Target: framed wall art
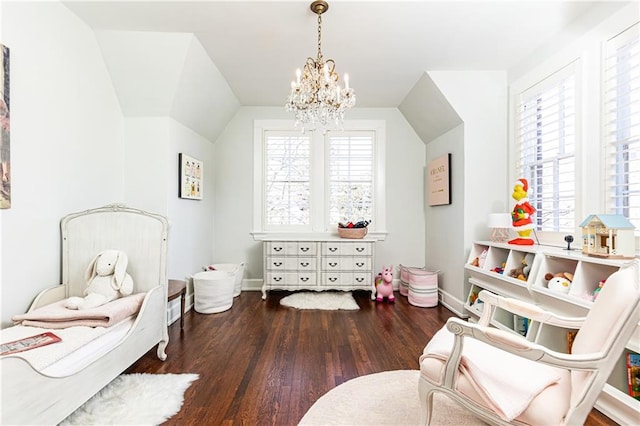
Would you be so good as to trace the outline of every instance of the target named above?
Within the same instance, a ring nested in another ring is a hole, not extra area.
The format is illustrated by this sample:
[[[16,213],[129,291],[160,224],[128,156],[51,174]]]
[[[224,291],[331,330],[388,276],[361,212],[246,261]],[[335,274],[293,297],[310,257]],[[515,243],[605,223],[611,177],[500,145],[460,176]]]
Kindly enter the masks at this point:
[[[185,199],[202,200],[203,196],[203,176],[204,178],[203,162],[183,153],[179,153],[179,197]]]
[[[10,63],[9,48],[0,43],[0,62],[2,66],[2,70],[0,74],[0,166],[0,209],[11,208],[11,176],[10,145]]]
[[[451,154],[449,153],[435,159],[429,162],[427,171],[428,193],[428,202],[429,206],[446,205],[451,204],[451,193],[450,189],[451,181],[451,173],[450,166]]]

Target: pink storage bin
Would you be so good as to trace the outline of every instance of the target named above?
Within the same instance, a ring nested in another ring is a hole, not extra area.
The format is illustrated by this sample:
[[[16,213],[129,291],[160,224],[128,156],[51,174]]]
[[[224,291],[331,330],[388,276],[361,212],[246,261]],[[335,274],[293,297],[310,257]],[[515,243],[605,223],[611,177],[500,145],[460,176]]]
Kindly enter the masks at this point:
[[[438,271],[431,271],[424,269],[411,268],[409,271],[409,281],[408,302],[414,306],[423,307],[434,307],[438,305]]]
[[[410,270],[414,269],[417,270],[425,270],[425,267],[410,267],[399,264],[400,273],[399,290],[400,294],[404,296],[408,296],[409,288],[409,280]]]

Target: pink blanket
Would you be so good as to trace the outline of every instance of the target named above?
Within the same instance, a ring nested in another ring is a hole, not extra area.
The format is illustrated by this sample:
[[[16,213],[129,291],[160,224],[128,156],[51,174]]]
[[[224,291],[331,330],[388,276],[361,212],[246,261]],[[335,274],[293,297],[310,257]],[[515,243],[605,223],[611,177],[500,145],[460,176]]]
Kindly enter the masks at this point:
[[[65,307],[66,299],[34,310],[25,314],[16,315],[12,317],[12,321],[16,324],[51,329],[59,329],[77,326],[102,327],[109,327],[118,323],[126,317],[137,314],[145,297],[146,293],[139,293],[114,300],[104,305],[90,309],[82,310],[72,310]]]
[[[487,404],[491,407],[506,421],[511,421],[520,415],[529,405],[532,400],[548,386],[557,382],[561,379],[562,370],[513,355],[472,338],[466,338],[462,353],[460,369],[470,380],[475,389]],[[433,337],[425,349],[422,358],[429,357],[446,361],[453,346],[454,335],[445,328],[441,328]]]

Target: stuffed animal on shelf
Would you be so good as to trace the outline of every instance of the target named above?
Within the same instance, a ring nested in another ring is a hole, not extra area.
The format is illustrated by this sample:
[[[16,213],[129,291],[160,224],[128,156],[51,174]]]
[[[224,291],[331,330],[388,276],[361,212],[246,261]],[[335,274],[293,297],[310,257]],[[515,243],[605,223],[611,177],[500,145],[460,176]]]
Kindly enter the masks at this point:
[[[509,244],[524,245],[533,245],[534,243],[530,235],[531,235],[533,228],[533,222],[531,216],[535,213],[536,209],[530,204],[527,196],[528,188],[528,181],[524,178],[519,178],[514,185],[512,197],[516,202],[511,214],[513,228],[518,235],[518,238],[513,239],[508,242]]]
[[[521,265],[516,268],[510,270],[509,276],[516,278],[523,281],[527,281],[530,272],[534,257],[533,253],[528,253],[521,261]]]
[[[101,252],[95,256],[89,265],[85,273],[85,277],[87,285],[84,293],[86,297],[70,297],[66,303],[66,307],[70,309],[88,309],[103,305],[111,301],[133,293],[133,282],[132,278],[126,271],[128,263],[128,258],[126,254],[119,250],[110,249]]]
[[[573,274],[566,272],[553,274],[547,273],[544,278],[548,281],[547,287],[551,290],[566,294],[569,292],[571,284],[573,280]]]
[[[376,295],[376,302],[382,302],[385,297],[387,298],[389,302],[395,302],[395,297],[393,291],[392,280],[393,282],[393,264],[388,267],[383,267],[382,272],[378,273],[375,279]]]

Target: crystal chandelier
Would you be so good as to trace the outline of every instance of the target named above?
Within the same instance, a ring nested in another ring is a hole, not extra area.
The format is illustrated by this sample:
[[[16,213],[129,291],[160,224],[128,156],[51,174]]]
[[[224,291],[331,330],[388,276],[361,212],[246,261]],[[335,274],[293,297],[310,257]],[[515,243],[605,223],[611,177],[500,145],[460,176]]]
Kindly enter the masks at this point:
[[[333,59],[324,59],[321,50],[321,34],[322,14],[328,10],[328,2],[320,0],[316,0],[310,5],[311,10],[318,15],[318,42],[317,59],[307,58],[303,71],[296,69],[296,80],[291,82],[291,91],[286,104],[287,111],[295,113],[296,127],[301,125],[303,129],[315,130],[319,126],[325,127],[333,121],[336,127],[341,127],[345,110],[354,106],[356,101],[354,90],[349,87],[348,75],[344,73],[344,88],[339,85],[339,77],[335,70],[335,63]]]

